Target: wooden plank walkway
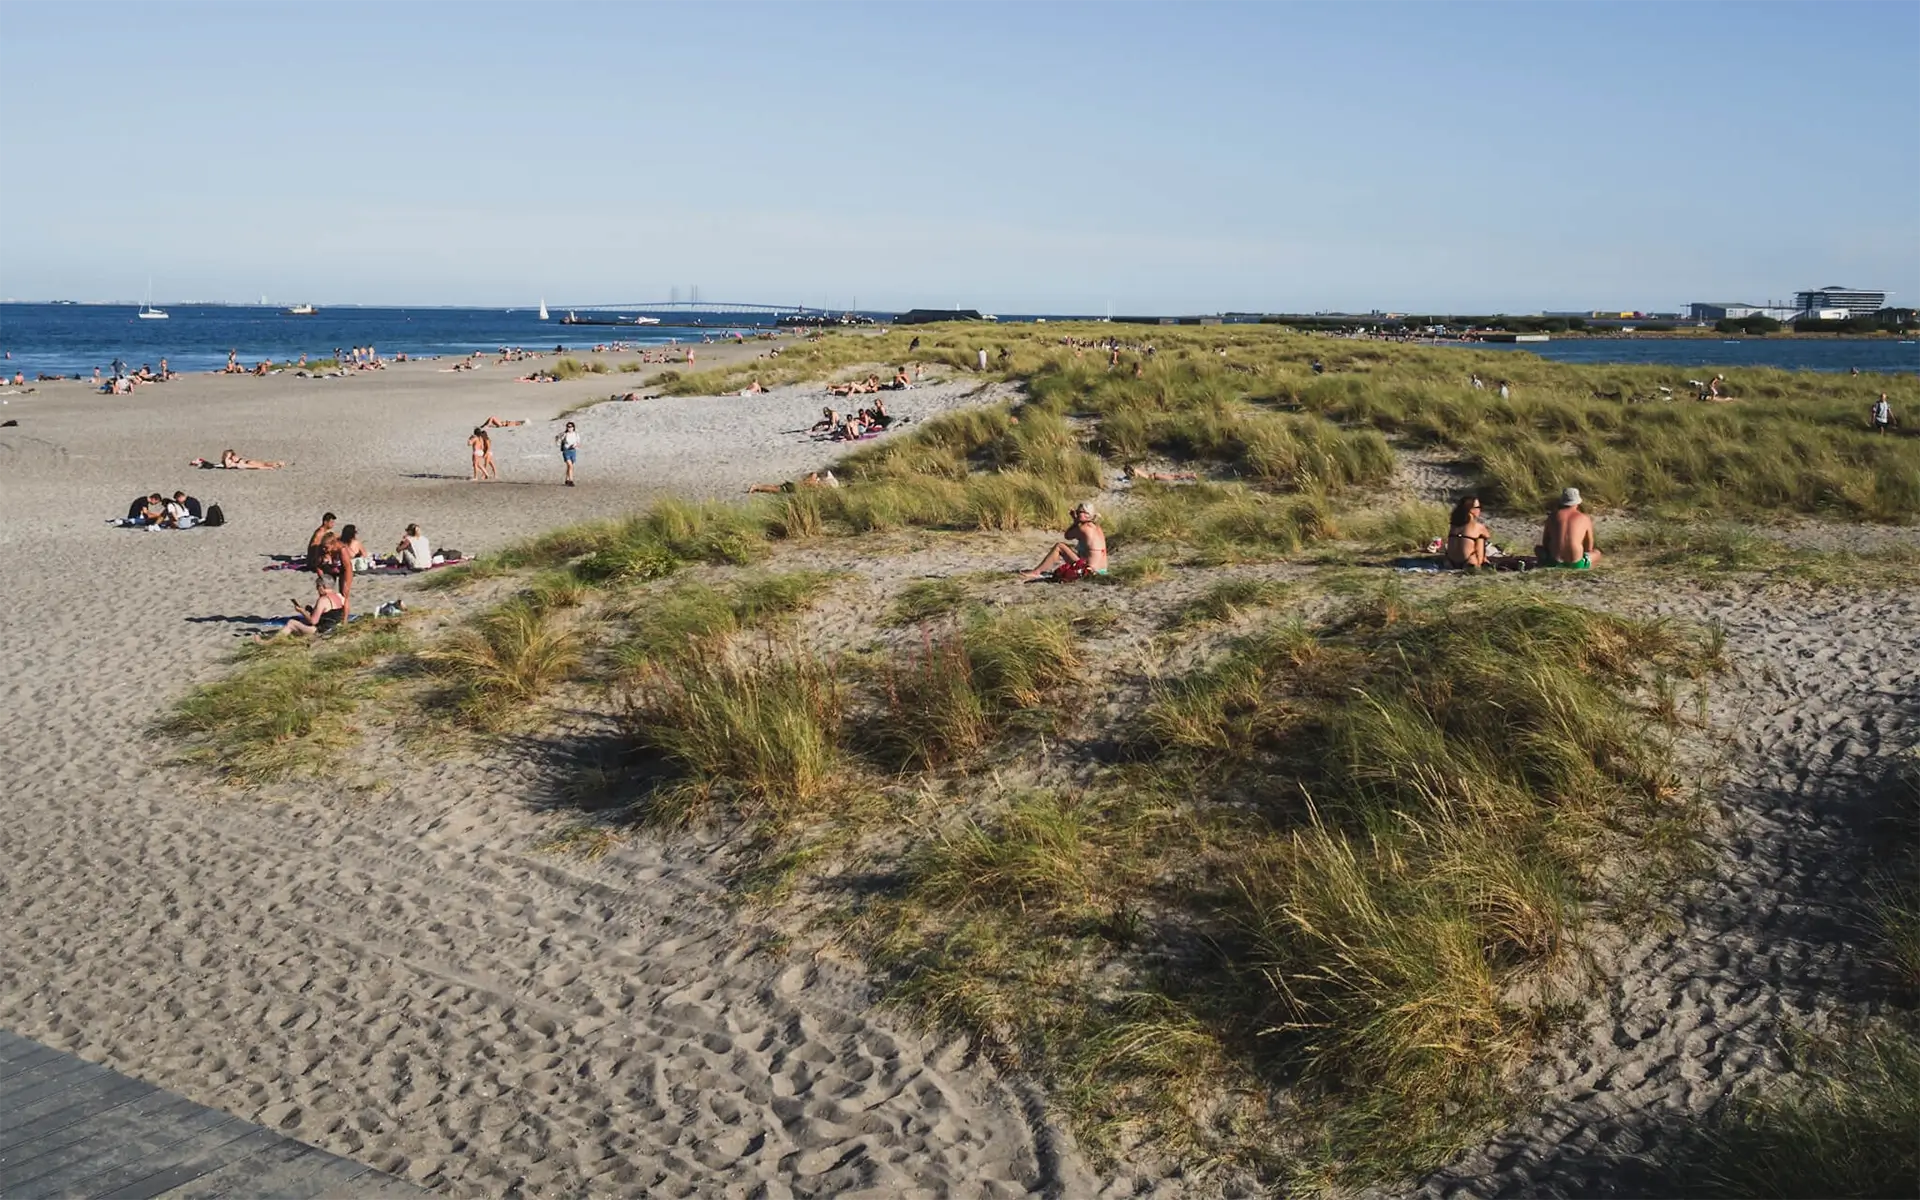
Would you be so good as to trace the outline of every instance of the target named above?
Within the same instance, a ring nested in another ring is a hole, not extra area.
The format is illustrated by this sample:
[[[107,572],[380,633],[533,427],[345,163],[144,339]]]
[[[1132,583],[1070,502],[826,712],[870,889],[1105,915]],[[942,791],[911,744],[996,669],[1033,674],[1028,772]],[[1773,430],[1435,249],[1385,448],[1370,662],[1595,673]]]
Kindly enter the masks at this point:
[[[0,1196],[10,1200],[79,1197],[120,1200],[165,1196],[177,1200],[233,1197],[290,1199],[318,1197],[391,1198],[428,1196],[413,1185],[91,1063],[0,1029]]]

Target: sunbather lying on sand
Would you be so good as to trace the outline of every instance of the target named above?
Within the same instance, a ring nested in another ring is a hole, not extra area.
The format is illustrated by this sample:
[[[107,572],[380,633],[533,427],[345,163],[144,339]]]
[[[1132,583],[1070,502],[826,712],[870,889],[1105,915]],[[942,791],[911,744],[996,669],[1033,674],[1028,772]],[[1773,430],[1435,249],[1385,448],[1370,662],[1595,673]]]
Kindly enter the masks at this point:
[[[1132,481],[1187,482],[1195,481],[1199,478],[1196,473],[1191,471],[1158,471],[1131,465],[1124,470],[1126,478]]]
[[[796,481],[790,481],[779,484],[753,484],[747,489],[749,494],[766,493],[770,494],[791,493],[800,488],[812,488],[819,487],[838,488],[840,484],[831,471],[813,472]]]
[[[200,458],[189,460],[190,466],[206,469],[222,468],[227,469],[245,469],[264,470],[279,469],[287,465],[285,461],[277,460],[267,461],[241,457],[232,448],[222,452],[219,461],[215,462]]]
[[[505,419],[490,415],[481,424],[480,428],[500,428],[520,426],[527,423],[525,419]]]
[[[1046,578],[1059,582],[1071,581],[1094,575],[1105,575],[1108,567],[1108,556],[1104,532],[1097,522],[1097,515],[1090,505],[1084,503],[1076,507],[1072,515],[1072,523],[1065,531],[1065,540],[1058,542],[1034,569],[1020,573],[1023,579],[1030,582]]]

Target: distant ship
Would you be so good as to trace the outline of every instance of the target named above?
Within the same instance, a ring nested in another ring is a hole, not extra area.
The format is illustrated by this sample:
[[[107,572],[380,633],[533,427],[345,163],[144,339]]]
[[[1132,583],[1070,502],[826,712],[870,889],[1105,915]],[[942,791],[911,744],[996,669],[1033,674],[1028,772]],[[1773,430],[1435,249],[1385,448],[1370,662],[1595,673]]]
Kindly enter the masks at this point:
[[[138,312],[138,317],[142,319],[169,319],[169,314],[165,311],[151,306],[151,297],[152,287],[150,278],[147,298]]]
[[[285,315],[315,315],[317,311],[314,305],[304,303],[292,306],[285,310]]]
[[[543,298],[539,302],[538,319],[542,321],[546,321],[551,320]]]
[[[630,320],[617,316],[600,317],[591,315],[584,317],[570,311],[558,323],[565,325],[619,326],[631,325],[640,326],[661,324],[660,317],[636,316]]]

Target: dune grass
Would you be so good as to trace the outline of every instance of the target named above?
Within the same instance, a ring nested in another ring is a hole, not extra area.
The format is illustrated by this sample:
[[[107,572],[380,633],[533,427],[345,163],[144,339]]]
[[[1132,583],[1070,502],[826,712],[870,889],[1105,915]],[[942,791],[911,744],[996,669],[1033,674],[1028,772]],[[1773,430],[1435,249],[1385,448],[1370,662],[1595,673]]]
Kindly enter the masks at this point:
[[[1212,663],[1164,683],[1136,723],[1136,760],[1106,789],[1010,798],[999,816],[946,826],[908,855],[902,894],[875,907],[874,953],[897,980],[896,997],[1046,1080],[1088,1146],[1113,1148],[1143,1138],[1183,1154],[1314,1185],[1351,1182],[1434,1164],[1503,1110],[1503,1080],[1552,1020],[1554,984],[1571,970],[1582,927],[1620,872],[1677,870],[1688,858],[1696,814],[1679,789],[1648,675],[1706,671],[1708,647],[1678,632],[1526,596],[1473,591],[1431,605],[1374,594],[1317,628],[1284,618],[1230,644]],[[954,705],[968,662],[936,641],[922,676],[941,730],[977,728],[984,704]],[[914,768],[961,762],[993,741],[990,730],[912,756]],[[1291,1134],[1275,1125],[1263,1093],[1290,1094]],[[1249,591],[1224,587],[1222,605]]]
[[[1435,1165],[1506,1111],[1508,1078],[1582,987],[1582,938],[1591,920],[1693,862],[1697,813],[1672,758],[1681,693],[1716,667],[1712,639],[1561,603],[1528,581],[1465,582],[1430,600],[1355,573],[1322,586],[1311,623],[1287,587],[1245,577],[1216,580],[1155,613],[1181,633],[1125,647],[1138,674],[1085,648],[1172,570],[1295,558],[1338,540],[1401,553],[1440,531],[1438,506],[1381,500],[1396,443],[1447,447],[1492,501],[1529,511],[1572,482],[1598,503],[1668,516],[1610,544],[1630,570],[1838,578],[1868,563],[1789,551],[1723,520],[1794,515],[1912,519],[1915,438],[1868,439],[1858,422],[1868,387],[1912,408],[1909,382],[1742,373],[1736,406],[1626,404],[1593,393],[1648,394],[1671,372],[1555,366],[1527,356],[1384,347],[1258,329],[972,328],[821,336],[776,359],[664,382],[688,393],[915,361],[1028,386],[1026,400],[952,412],[860,449],[835,466],[845,486],[722,505],[665,501],[642,515],[560,529],[460,571],[525,575],[522,593],[424,655],[477,724],[507,729],[562,680],[580,675],[610,697],[631,758],[582,793],[659,826],[715,821],[742,831],[739,885],[760,902],[828,916],[843,945],[868,955],[896,1001],[1041,1082],[1096,1157],[1145,1144],[1190,1168],[1244,1167],[1278,1188],[1346,1187]],[[845,654],[819,650],[787,622],[836,586],[826,572],[758,573],[786,544],[896,530],[1053,531],[1129,462],[1165,460],[1204,471],[1209,483],[1137,483],[1108,516],[1115,604],[985,606],[961,579],[915,580],[896,595],[882,640]],[[286,678],[254,681],[270,720],[232,699],[197,716],[212,761],[313,763],[346,744],[355,681],[300,677],[289,656]],[[1061,334],[1154,342],[1116,369],[1056,342]],[[1908,902],[1888,892],[1887,959],[1900,962]],[[1473,370],[1515,381],[1510,401],[1464,386]]]
[[[319,774],[354,741],[353,718],[362,703],[377,691],[382,679],[366,669],[406,654],[412,637],[394,620],[374,618],[354,622],[320,643],[283,639],[251,645],[239,653],[237,669],[220,680],[192,688],[159,724],[161,734],[185,741],[184,760],[213,768],[232,784],[254,784]]]
[[[423,663],[449,683],[452,703],[463,718],[483,729],[497,729],[532,716],[532,706],[577,666],[581,658],[580,635],[552,616],[550,610],[518,597],[486,613],[467,626],[454,630],[436,645],[420,653]]]

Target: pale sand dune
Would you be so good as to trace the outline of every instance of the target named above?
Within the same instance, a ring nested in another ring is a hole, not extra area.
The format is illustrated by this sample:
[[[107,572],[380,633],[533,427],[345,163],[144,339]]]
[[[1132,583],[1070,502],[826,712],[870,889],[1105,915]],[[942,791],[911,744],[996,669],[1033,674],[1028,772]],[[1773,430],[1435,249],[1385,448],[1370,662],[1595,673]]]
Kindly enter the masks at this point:
[[[817,390],[601,406],[582,413],[581,487],[562,489],[552,413],[640,380],[626,374],[542,386],[508,382],[524,366],[453,375],[422,364],[342,380],[193,377],[117,399],[52,385],[6,408],[22,425],[0,431],[0,773],[0,1025],[456,1195],[952,1195],[1081,1194],[1089,1183],[1032,1098],[952,1046],[917,1036],[839,968],[760,953],[703,868],[708,847],[631,844],[600,864],[535,850],[559,819],[529,810],[527,780],[427,758],[393,770],[389,795],[323,783],[291,787],[283,804],[214,796],[189,773],[155,768],[169,753],[146,732],[151,720],[192,682],[216,675],[240,625],[209,618],[280,614],[311,577],[259,569],[269,553],[297,551],[324,508],[358,524],[380,553],[414,520],[440,545],[481,552],[579,517],[629,512],[660,492],[725,496],[827,464],[835,448],[772,432],[807,425],[823,401]],[[135,493],[179,487],[224,506],[224,529],[152,534],[108,527]],[[502,484],[466,483],[465,433],[487,413],[535,419],[496,434]],[[896,412],[916,418],[981,399],[968,382],[888,397]],[[280,472],[194,472],[184,461],[227,448],[296,464]],[[358,611],[408,592],[399,578],[365,576],[354,592]]]

